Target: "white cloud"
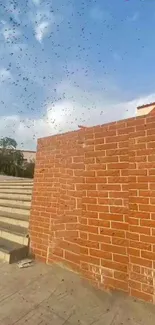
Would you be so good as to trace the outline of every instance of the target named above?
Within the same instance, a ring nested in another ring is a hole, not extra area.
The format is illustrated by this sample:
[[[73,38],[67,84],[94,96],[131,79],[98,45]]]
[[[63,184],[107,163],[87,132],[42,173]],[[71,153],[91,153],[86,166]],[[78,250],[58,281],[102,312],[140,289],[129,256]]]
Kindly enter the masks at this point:
[[[32,119],[33,118],[21,118],[20,115],[1,116],[0,121],[0,137],[7,136],[15,138],[17,140],[19,147],[26,149],[35,149],[37,138],[51,135],[77,129],[79,124],[81,125],[90,126],[101,124],[130,117],[135,116],[137,106],[143,104],[155,101],[155,94],[145,96],[129,101],[119,101],[115,98],[111,99],[113,96],[108,95],[108,97],[106,97],[102,94],[98,92],[92,92],[90,96],[81,89],[77,91],[73,86],[69,85],[65,83],[60,84],[57,90],[58,94],[65,92],[66,96],[68,99],[53,103],[47,104],[44,116]],[[69,92],[72,96],[68,96]]]
[[[68,102],[61,102],[54,105],[49,105],[46,110],[46,114],[43,118],[29,119],[27,118],[21,119],[19,115],[5,116],[0,117],[0,137],[5,136],[12,137],[16,139],[20,147],[31,149],[35,148],[37,138],[58,133],[63,131],[67,131],[69,126],[68,123],[68,119],[71,112],[72,114],[72,104]],[[67,111],[63,109],[66,107]]]
[[[21,51],[26,50],[28,46],[26,43],[16,43],[11,45],[11,49],[13,53],[17,53]]]
[[[33,12],[31,11],[29,14],[29,18],[34,30],[35,38],[36,36],[37,41],[42,42],[43,38],[45,38],[51,29],[52,25],[53,24],[54,24],[57,18],[48,10],[38,6],[37,9],[37,11]]]
[[[50,24],[48,21],[44,21],[40,23],[35,27],[35,36],[37,40],[41,43],[43,38],[47,35],[49,30]]]
[[[28,13],[28,19],[34,31],[34,34],[38,42],[42,43],[43,38],[45,38],[51,30],[53,25],[57,22],[59,25],[63,20],[63,16],[59,13],[53,13],[52,9],[51,8],[51,4],[50,0],[49,2],[38,0],[31,0],[30,6],[30,9]],[[32,7],[32,3],[34,4]]]
[[[4,26],[1,30],[1,32],[3,36],[6,41],[10,41],[17,40],[21,34],[21,31],[19,29],[12,27],[8,25],[4,25]]]
[[[33,3],[37,6],[41,5],[40,4],[40,0],[32,0]]]
[[[6,25],[8,23],[4,20],[2,20],[0,21],[2,25]]]
[[[109,21],[111,18],[111,16],[109,12],[105,10],[103,10],[100,8],[96,6],[94,7],[92,7],[90,11],[90,16],[93,20],[98,21]]]
[[[0,71],[0,82],[8,81],[13,79],[12,76],[12,75],[9,70],[4,69],[6,68],[1,68]]]

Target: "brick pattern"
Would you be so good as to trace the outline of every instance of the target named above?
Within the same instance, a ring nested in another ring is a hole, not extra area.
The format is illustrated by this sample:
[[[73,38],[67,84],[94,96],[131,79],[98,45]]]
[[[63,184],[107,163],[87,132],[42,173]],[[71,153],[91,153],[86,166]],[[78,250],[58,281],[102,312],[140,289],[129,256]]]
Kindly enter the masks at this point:
[[[77,131],[51,137],[39,139],[36,160],[36,165],[30,224],[31,248],[36,257],[48,263],[57,262],[70,267],[92,281],[95,286],[105,289],[118,289],[144,300],[155,302],[154,295],[155,285],[154,281],[155,255],[155,116],[152,111],[147,117],[139,117],[90,128],[83,128]]]

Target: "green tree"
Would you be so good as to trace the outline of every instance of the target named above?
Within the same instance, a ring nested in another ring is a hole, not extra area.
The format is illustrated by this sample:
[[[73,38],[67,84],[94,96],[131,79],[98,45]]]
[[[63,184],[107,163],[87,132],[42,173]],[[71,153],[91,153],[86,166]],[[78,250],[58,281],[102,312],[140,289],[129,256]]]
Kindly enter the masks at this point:
[[[0,173],[13,176],[19,176],[20,173],[23,167],[24,158],[22,153],[21,151],[16,149],[17,147],[17,143],[14,139],[7,137],[3,137],[5,138],[0,139]]]
[[[24,163],[24,167],[20,172],[20,176],[26,178],[32,178],[34,177],[34,173],[35,163],[32,159],[31,161],[27,162]]]
[[[0,139],[0,148],[5,149],[16,149],[17,145],[16,139],[15,141],[14,139],[7,137],[3,137],[5,138]]]

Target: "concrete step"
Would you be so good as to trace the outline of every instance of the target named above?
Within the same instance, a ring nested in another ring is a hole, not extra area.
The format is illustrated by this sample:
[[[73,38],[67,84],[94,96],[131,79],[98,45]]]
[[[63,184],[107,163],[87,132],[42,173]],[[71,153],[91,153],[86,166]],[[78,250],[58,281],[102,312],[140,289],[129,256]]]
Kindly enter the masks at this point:
[[[15,225],[7,224],[9,223],[0,222],[0,238],[1,238],[17,243],[21,245],[28,246],[29,242],[28,233],[28,229],[24,227],[22,227]]]
[[[19,182],[19,184],[23,183],[24,184],[29,184],[27,183],[32,184],[33,183],[33,179],[29,179],[23,178],[25,179],[21,179],[17,180],[19,179],[15,180],[14,179],[4,180],[0,180],[0,184],[4,184],[8,183],[13,184],[18,184]]]
[[[19,194],[13,193],[14,194],[10,193],[0,193],[0,199],[13,200],[18,200],[24,202],[22,201],[29,202],[31,201],[31,195],[27,194],[21,194],[23,193]]]
[[[16,188],[21,189],[25,188],[28,189],[32,189],[33,188],[33,184],[25,184],[21,183],[21,184],[16,183],[18,184],[4,183],[6,184],[1,185],[3,184],[0,184],[0,189],[11,188]]]
[[[24,246],[13,242],[9,240],[2,238],[0,238],[0,259],[1,259],[9,263],[17,262],[18,261],[27,257],[28,255],[28,250],[29,250],[28,246]]]
[[[10,213],[6,213],[6,215],[3,211],[3,214],[0,214],[0,222],[7,223],[13,225],[15,225],[26,228],[28,229],[29,225],[29,221],[28,217],[24,215],[22,219],[21,215],[17,214],[13,214],[11,215]]]
[[[8,200],[10,199],[1,199],[0,197],[0,206],[14,207],[18,207],[21,208],[21,207],[25,209],[30,209],[31,205],[31,201],[13,200],[15,199]]]
[[[21,215],[25,215],[29,217],[30,213],[30,209],[26,209],[22,207],[24,206],[19,207],[21,208],[17,207],[3,206],[0,206],[0,214],[3,214],[3,212],[17,214]]]
[[[14,185],[31,185],[32,186],[33,185],[33,181],[28,181],[22,180],[24,181],[0,181],[0,185],[4,186],[8,184],[13,186]]]
[[[24,221],[28,221],[29,219],[29,215],[16,213],[12,212],[2,211],[4,210],[0,211],[0,215],[3,216],[8,217],[14,219],[16,219]]]
[[[1,194],[8,193],[17,194],[21,195],[23,194],[32,195],[32,188],[22,188],[24,189],[20,188],[19,189],[17,188],[0,188],[0,192]]]

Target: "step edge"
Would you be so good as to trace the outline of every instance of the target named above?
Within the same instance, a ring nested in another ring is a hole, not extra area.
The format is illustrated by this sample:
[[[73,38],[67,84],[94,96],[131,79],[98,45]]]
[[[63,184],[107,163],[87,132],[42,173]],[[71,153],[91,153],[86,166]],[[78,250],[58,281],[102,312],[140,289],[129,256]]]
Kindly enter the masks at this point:
[[[20,217],[20,214],[18,217],[18,214],[11,216],[9,215],[11,214],[5,214],[7,215],[3,214],[0,213],[0,218],[6,218],[12,220],[13,219],[14,220],[18,220],[28,222],[29,221],[29,217],[28,219],[26,215],[23,215],[23,217]]]
[[[0,193],[0,199],[13,200],[22,201],[20,200],[24,201],[28,201],[29,202],[31,198],[31,197],[32,196],[28,195],[30,197],[23,197],[27,194],[20,194],[21,196],[20,198],[17,194],[13,193]],[[16,197],[11,196],[11,195],[15,195]]]
[[[18,230],[14,229],[10,229],[9,230],[8,225],[10,225],[9,223],[5,223],[1,221],[0,224],[0,231],[4,231],[8,233],[12,233],[13,234],[18,235],[25,238],[27,237],[27,238],[29,237],[28,232],[28,228],[23,227],[15,225],[11,225],[14,227],[12,228],[17,228],[17,227],[22,229],[22,234],[18,228]],[[2,224],[5,226],[7,227],[3,227],[1,229]],[[25,231],[25,232],[23,231],[24,229]]]
[[[11,246],[16,245],[17,247],[15,250],[13,247],[11,251],[10,251],[6,249],[3,249],[3,247],[0,247],[1,252],[3,250],[5,252],[11,252],[18,249],[25,247],[26,246],[18,243],[16,243],[10,240],[6,239],[3,238],[3,240],[10,243],[10,246],[13,245]]]
[[[19,204],[15,205],[9,204],[9,205],[6,203],[1,203],[0,201],[0,207],[12,208],[26,210],[30,210],[31,206],[27,206],[17,205]]]

